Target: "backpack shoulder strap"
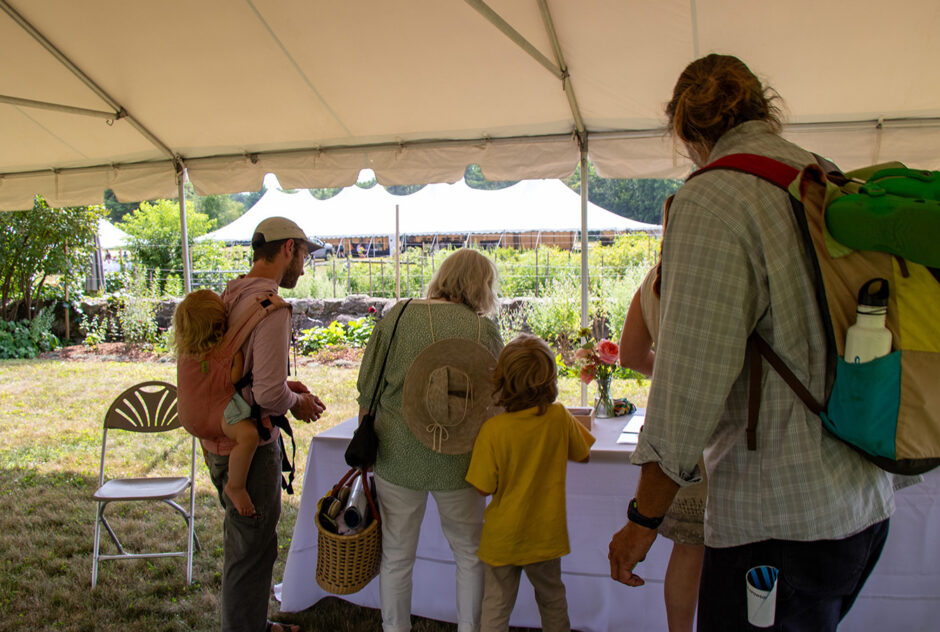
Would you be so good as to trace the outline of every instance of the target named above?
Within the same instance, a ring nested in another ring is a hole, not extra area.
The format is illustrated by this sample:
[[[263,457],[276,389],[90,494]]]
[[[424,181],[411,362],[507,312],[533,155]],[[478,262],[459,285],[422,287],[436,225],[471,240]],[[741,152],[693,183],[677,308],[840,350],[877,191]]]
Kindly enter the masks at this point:
[[[716,169],[732,170],[751,174],[761,178],[786,190],[801,172],[792,166],[772,158],[756,154],[739,153],[725,156],[714,161],[691,174],[689,179],[708,171]]]
[[[756,431],[761,397],[762,367],[761,356],[766,359],[771,366],[812,412],[818,415],[824,410],[824,406],[813,397],[809,391],[763,338],[753,331],[748,340],[749,359],[749,382],[746,433],[747,449],[752,451],[757,449]],[[717,169],[732,170],[753,175],[771,183],[786,191],[791,183],[800,175],[800,170],[778,160],[757,154],[740,153],[727,155],[712,162],[690,175],[690,179],[702,173]]]

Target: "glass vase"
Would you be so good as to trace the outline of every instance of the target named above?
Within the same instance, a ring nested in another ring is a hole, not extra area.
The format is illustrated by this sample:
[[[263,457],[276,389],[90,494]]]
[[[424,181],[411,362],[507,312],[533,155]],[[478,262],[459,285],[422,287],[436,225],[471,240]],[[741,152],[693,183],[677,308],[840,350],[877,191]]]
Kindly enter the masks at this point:
[[[611,418],[615,416],[613,400],[611,396],[611,390],[612,376],[607,376],[603,377],[599,376],[595,379],[597,386],[597,393],[595,399],[595,417],[600,418]]]

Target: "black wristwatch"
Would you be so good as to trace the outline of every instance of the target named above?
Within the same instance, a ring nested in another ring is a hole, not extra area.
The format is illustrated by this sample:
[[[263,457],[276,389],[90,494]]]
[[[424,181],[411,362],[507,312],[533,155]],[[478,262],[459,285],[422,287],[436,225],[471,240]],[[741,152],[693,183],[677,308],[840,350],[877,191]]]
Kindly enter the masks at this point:
[[[636,498],[633,498],[630,502],[628,506],[627,516],[628,520],[650,529],[657,529],[663,521],[664,517],[651,518],[640,513],[637,508]]]

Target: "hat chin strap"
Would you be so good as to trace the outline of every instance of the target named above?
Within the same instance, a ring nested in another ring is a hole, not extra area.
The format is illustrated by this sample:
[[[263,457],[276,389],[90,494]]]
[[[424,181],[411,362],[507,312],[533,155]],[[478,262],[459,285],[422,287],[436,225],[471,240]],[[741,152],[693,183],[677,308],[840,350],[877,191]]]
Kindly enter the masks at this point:
[[[432,435],[432,450],[439,453],[442,452],[443,444],[449,437],[448,429],[457,426],[466,418],[472,398],[473,385],[468,374],[464,371],[450,367],[450,370],[455,370],[465,378],[467,387],[464,393],[464,408],[462,413],[457,420],[449,424],[443,424],[437,417],[434,412],[434,407],[430,406],[431,392],[431,384],[429,383],[426,389],[426,397],[425,402],[429,415],[433,421],[426,426],[426,431]]]

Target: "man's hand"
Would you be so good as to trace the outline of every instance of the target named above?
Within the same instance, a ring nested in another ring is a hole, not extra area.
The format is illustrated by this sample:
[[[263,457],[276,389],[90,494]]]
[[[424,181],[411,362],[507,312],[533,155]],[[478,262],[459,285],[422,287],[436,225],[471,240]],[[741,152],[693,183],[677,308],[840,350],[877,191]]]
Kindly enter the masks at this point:
[[[326,407],[319,397],[308,392],[303,392],[299,394],[296,404],[290,410],[294,417],[301,421],[315,421],[320,418]]]
[[[610,574],[613,579],[632,587],[642,586],[645,582],[641,577],[633,573],[635,566],[644,560],[657,535],[655,530],[644,527],[629,521],[622,529],[613,535],[609,548]]]
[[[300,394],[303,393],[310,393],[309,389],[300,381],[292,381],[288,380],[286,383],[288,387],[292,392]]]

